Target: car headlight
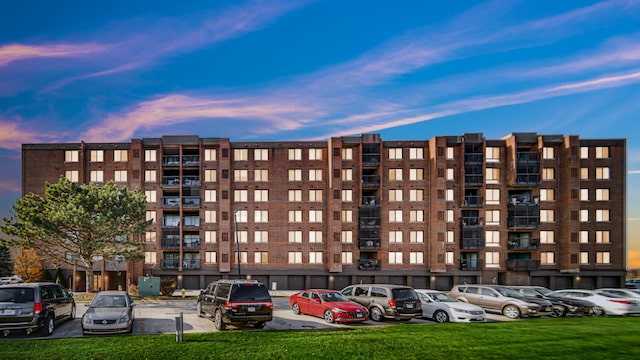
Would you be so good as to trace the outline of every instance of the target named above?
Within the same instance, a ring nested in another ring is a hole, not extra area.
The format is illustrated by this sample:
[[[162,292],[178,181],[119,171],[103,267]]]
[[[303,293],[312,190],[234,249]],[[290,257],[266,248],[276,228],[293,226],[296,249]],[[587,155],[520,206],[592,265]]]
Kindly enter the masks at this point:
[[[526,304],[529,309],[538,309],[539,307],[539,305],[534,303],[528,303]]]
[[[92,320],[92,319],[90,314],[84,314],[86,315],[82,317],[82,320],[83,324],[91,324]]]
[[[347,313],[349,312],[338,308],[336,308],[334,307],[332,310],[337,313],[349,314]]]
[[[450,310],[457,312],[468,314],[471,314],[471,312],[467,310],[453,307],[451,307]]]
[[[123,324],[123,323],[127,323],[129,320],[129,316],[127,315],[125,315],[119,318],[118,323]]]

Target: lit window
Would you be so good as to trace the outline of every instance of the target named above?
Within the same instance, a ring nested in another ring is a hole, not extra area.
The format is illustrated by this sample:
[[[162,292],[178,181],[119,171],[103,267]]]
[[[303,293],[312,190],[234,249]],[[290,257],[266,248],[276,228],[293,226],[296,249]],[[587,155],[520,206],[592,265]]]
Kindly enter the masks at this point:
[[[215,170],[204,170],[204,171],[205,182],[216,182],[217,180],[217,171]]]
[[[351,231],[342,231],[341,234],[341,242],[344,243],[352,243],[353,241],[353,232]]]
[[[114,162],[127,162],[128,160],[128,151],[126,150],[114,150]]]
[[[550,147],[543,147],[543,159],[554,159],[555,157],[554,152],[554,148]]]
[[[540,243],[545,244],[551,244],[555,243],[554,234],[554,232],[552,231],[540,231]]]
[[[596,252],[596,264],[610,264],[610,253],[608,252]]]
[[[389,222],[392,223],[401,223],[402,221],[402,210],[390,210],[389,213]]]
[[[424,222],[424,211],[422,210],[410,210],[410,222]]]
[[[291,202],[301,202],[302,200],[302,190],[288,190],[288,201]]]
[[[610,179],[610,172],[608,167],[597,167],[596,170],[596,179],[602,180],[606,180]]]
[[[341,221],[347,223],[353,222],[353,214],[352,210],[342,210],[341,213]]]
[[[485,256],[486,260],[486,267],[488,268],[492,268],[499,267],[500,259],[500,253],[498,252],[486,252]]]
[[[389,251],[389,264],[402,264],[403,262],[403,256],[402,252],[391,251],[390,253]]]
[[[341,190],[341,198],[343,202],[352,202],[353,200],[353,190]]]
[[[498,231],[486,231],[485,235],[486,239],[486,246],[489,247],[496,247],[500,246],[500,232]]]
[[[216,231],[208,230],[206,231],[205,232],[205,243],[216,243],[217,241],[217,233]]]
[[[454,180],[455,178],[454,173],[455,175],[455,172],[453,168],[447,168],[446,171],[446,180]]]
[[[499,184],[500,180],[500,169],[498,168],[486,168],[486,183],[489,184]]]
[[[69,171],[65,171],[65,176],[70,182],[77,183],[79,180],[79,171],[75,170],[67,170]]]
[[[409,151],[409,158],[412,160],[417,160],[424,159],[424,149],[422,148],[410,148]]]
[[[157,256],[155,252],[148,251],[144,253],[145,257],[145,263],[150,264],[156,264],[156,256]]]
[[[254,201],[257,202],[267,202],[269,201],[268,190],[254,190]]]
[[[448,251],[445,254],[445,263],[449,265],[451,265],[455,264],[454,257],[454,252]]]
[[[312,264],[322,264],[323,262],[323,254],[322,252],[318,252],[312,251],[310,252],[309,253],[309,263]]]
[[[580,168],[580,179],[583,180],[588,180],[589,178],[589,169],[587,168]]]
[[[236,202],[247,202],[248,200],[248,190],[234,190],[234,199],[232,199]]]
[[[239,182],[244,182],[248,181],[248,170],[244,169],[237,169],[239,170],[234,170],[234,181]]]
[[[410,201],[423,201],[424,199],[424,191],[421,189],[411,189],[409,195],[410,193]]]
[[[541,265],[548,265],[555,264],[555,256],[554,252],[541,252]]]
[[[302,181],[302,170],[300,169],[289,169],[288,172],[288,180],[291,181]]]
[[[234,218],[235,222],[240,223],[247,223],[248,221],[248,211],[246,210],[239,210],[234,212]]]
[[[609,195],[609,189],[596,189],[596,201],[608,201],[610,200]]]
[[[353,149],[351,148],[343,148],[341,152],[341,156],[342,160],[352,160],[353,158]]]
[[[240,259],[240,263],[242,264],[246,264],[248,261],[248,252],[244,251],[240,251],[239,253],[237,252],[235,252],[233,257],[234,261],[234,265],[238,263],[238,258]]]
[[[389,160],[402,160],[402,148],[389,148]]]
[[[588,159],[589,157],[589,148],[587,147],[581,147],[580,150],[580,158],[583,159]]]
[[[486,189],[486,204],[489,205],[499,205],[500,203],[500,189]]]
[[[65,151],[65,162],[79,162],[79,151],[77,150],[69,150]]]
[[[500,160],[500,151],[499,153],[500,148],[494,147],[487,147],[486,150],[486,162],[499,162]]]
[[[389,231],[389,243],[402,243],[402,231]]]
[[[454,158],[454,148],[452,147],[447,147],[446,150],[446,159],[451,160],[455,159]]]
[[[254,242],[257,243],[268,243],[268,231],[260,230],[254,232]]]
[[[309,201],[312,202],[322,202],[323,200],[323,191],[321,190],[309,190]]]
[[[488,210],[486,211],[485,212],[486,224],[489,225],[499,225],[500,223],[500,210]]]
[[[145,162],[156,162],[157,160],[157,155],[156,157],[157,151],[158,150],[145,150]]]
[[[415,181],[424,180],[424,169],[410,169],[409,172],[410,179],[411,181]]]
[[[410,252],[410,264],[424,264],[424,253],[422,252]]]
[[[90,181],[95,183],[99,183],[104,182],[104,174],[102,170],[92,170],[90,173]]]
[[[217,149],[213,148],[207,148],[209,149],[204,149],[204,160],[207,161],[216,161],[217,159]]]
[[[403,190],[399,189],[393,189],[389,190],[389,201],[392,202],[402,202],[403,200]]]
[[[248,159],[248,149],[234,149],[234,155],[233,160],[236,161],[247,161]]]
[[[309,210],[309,222],[312,223],[321,223],[323,222],[322,217],[322,211],[320,210]]]
[[[450,223],[454,222],[454,211],[452,210],[447,210],[446,213],[446,221]]]
[[[347,252],[342,252],[341,257],[342,264],[352,264],[353,262],[353,256],[351,251],[345,251]]]
[[[583,251],[581,252],[580,253],[580,264],[589,264],[589,259],[588,252],[584,251]]]
[[[588,243],[589,241],[589,232],[584,230],[579,232],[579,242],[582,243]]]
[[[288,160],[302,160],[302,149],[288,149]]]
[[[605,159],[609,158],[609,147],[596,147],[596,159]]]
[[[90,153],[90,161],[93,162],[103,162],[104,160],[104,151],[102,150],[91,150]]]
[[[543,168],[542,175],[542,180],[555,180],[555,168]]]
[[[555,193],[554,189],[541,189],[540,192],[540,200],[543,201],[555,201]]]
[[[268,149],[254,149],[254,160],[257,161],[268,161],[269,159],[269,154]]]
[[[323,149],[316,149],[312,148],[310,149],[309,150],[309,160],[322,160],[322,153]]]
[[[264,251],[256,251],[254,254],[254,262],[257,264],[264,264],[268,263],[268,252]]]
[[[216,223],[217,221],[217,212],[214,210],[206,210],[205,213],[205,222],[208,223]]]
[[[152,223],[155,223],[156,219],[156,211],[146,211],[146,221],[152,221]]]
[[[117,182],[127,182],[127,171],[125,170],[115,170],[114,173],[114,181]]]
[[[600,209],[596,210],[596,222],[608,222],[610,221],[609,216],[609,210],[607,209]]]
[[[268,211],[266,210],[255,210],[254,213],[254,222],[257,223],[267,223],[268,221]]]
[[[596,231],[596,243],[610,243],[610,232],[608,231]]]
[[[145,194],[147,203],[153,203],[157,202],[157,192],[154,190],[145,190]]]
[[[300,210],[289,210],[288,213],[288,218],[290,223],[297,223],[302,222],[302,211]]]
[[[351,169],[342,169],[341,172],[341,177],[342,181],[352,181],[353,179],[353,170]]]
[[[449,243],[455,243],[455,232],[450,230],[446,232],[446,242]]]
[[[309,181],[321,181],[323,180],[322,173],[322,169],[309,169]]]
[[[156,236],[157,236],[155,231],[146,231],[145,234],[145,242],[149,242],[151,243],[156,242]]]
[[[323,239],[323,232],[321,231],[309,231],[309,242],[312,243],[322,243]]]
[[[147,182],[152,183],[157,181],[156,178],[156,170],[145,170],[144,181]]]
[[[216,202],[217,200],[217,190],[205,190],[205,202]]]
[[[410,243],[424,243],[424,232],[422,231],[418,231],[412,230],[414,231],[410,231]]]
[[[540,221],[544,223],[548,223],[555,222],[554,214],[554,210],[549,210],[551,209],[547,210],[540,210]]]
[[[217,252],[213,251],[206,251],[205,254],[205,263],[210,263],[208,264],[216,263],[217,261]]]
[[[254,173],[254,181],[259,182],[267,182],[268,180],[268,170],[264,169],[256,169]]]
[[[302,252],[296,251],[290,251],[292,252],[288,252],[288,263],[293,264],[301,264],[302,262]]]
[[[239,231],[234,231],[234,234],[238,243],[247,243],[248,241],[248,232],[243,230]]]
[[[403,176],[402,175],[402,169],[389,169],[389,181],[402,181]]]

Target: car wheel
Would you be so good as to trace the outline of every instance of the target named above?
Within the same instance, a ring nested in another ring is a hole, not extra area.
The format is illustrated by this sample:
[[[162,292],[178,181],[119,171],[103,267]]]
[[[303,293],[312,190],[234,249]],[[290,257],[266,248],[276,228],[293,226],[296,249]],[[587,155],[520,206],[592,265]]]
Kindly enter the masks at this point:
[[[592,314],[595,316],[602,316],[606,315],[606,314],[605,310],[601,307],[597,306],[594,306],[592,310]]]
[[[566,316],[566,309],[562,306],[556,306],[558,307],[553,307],[550,316],[555,318],[564,317]]]
[[[217,309],[214,315],[214,325],[217,330],[225,330],[226,326],[226,325],[223,321],[221,311]]]
[[[380,322],[383,321],[384,317],[382,312],[379,308],[375,307],[373,307],[370,311],[370,318],[374,321]]]
[[[520,311],[518,307],[514,305],[508,305],[504,307],[502,312],[505,317],[512,319],[517,319],[521,316]]]
[[[74,320],[76,317],[76,306],[74,305],[73,304],[72,309],[70,315],[69,320]]]
[[[42,330],[42,335],[45,336],[49,336],[53,334],[55,329],[55,322],[54,317],[53,315],[49,315],[45,320],[43,329]]]
[[[334,315],[332,311],[330,310],[326,310],[323,317],[326,322],[329,323],[333,323],[335,319],[334,320]]]
[[[258,322],[254,324],[254,327],[258,329],[261,329],[265,327],[266,323],[264,322]]]
[[[433,316],[433,320],[439,323],[444,323],[449,322],[449,316],[445,311],[439,310],[435,312]]]
[[[294,314],[299,315],[300,313],[300,309],[298,303],[294,303],[292,307],[292,310]]]
[[[205,315],[202,310],[202,306],[201,302],[198,302],[197,305],[197,310],[196,308],[197,316],[200,317],[205,317]]]

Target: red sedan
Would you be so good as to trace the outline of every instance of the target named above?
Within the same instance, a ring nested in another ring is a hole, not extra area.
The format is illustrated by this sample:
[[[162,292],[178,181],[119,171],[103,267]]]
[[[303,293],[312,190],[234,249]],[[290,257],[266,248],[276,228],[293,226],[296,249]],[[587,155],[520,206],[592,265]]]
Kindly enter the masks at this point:
[[[320,289],[314,289],[312,290],[304,290],[290,296],[289,302],[294,314],[306,314],[323,318],[327,323],[340,322],[355,322],[367,320],[369,315],[367,308],[355,302],[351,301],[337,291]]]

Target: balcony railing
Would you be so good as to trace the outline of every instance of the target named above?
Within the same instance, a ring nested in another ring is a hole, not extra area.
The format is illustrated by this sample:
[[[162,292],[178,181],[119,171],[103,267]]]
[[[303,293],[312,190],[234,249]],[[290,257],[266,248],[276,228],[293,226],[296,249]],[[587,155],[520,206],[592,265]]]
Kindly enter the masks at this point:
[[[196,249],[200,247],[200,241],[199,236],[195,235],[186,235],[184,238],[183,244],[183,248],[188,249]]]
[[[175,235],[177,236],[169,236],[162,238],[161,243],[162,248],[179,248],[180,245],[180,241],[179,236]]]
[[[513,216],[508,218],[507,222],[509,227],[514,228],[535,228],[539,227],[540,223],[540,216]]]
[[[171,259],[163,259],[161,262],[161,268],[167,270],[176,270],[180,268],[180,263],[178,259],[169,258]],[[184,259],[182,263],[182,270],[189,270],[200,269],[200,259]]]
[[[480,249],[484,248],[484,239],[482,238],[462,238],[464,239],[460,239],[460,248],[463,249]]]
[[[463,206],[466,207],[479,207],[483,206],[483,197],[479,195],[467,195],[464,197],[464,201]]]
[[[482,260],[474,259],[461,259],[460,262],[460,270],[472,271],[479,270],[482,268],[481,261]]]
[[[483,154],[481,153],[465,153],[464,158],[464,162],[467,164],[478,164],[483,162]]]
[[[162,226],[165,227],[179,227],[180,222],[180,218],[176,216],[168,216],[170,217],[166,217],[162,218]]]
[[[363,175],[362,178],[362,185],[365,187],[379,187],[380,185],[380,176],[378,175]]]
[[[462,217],[461,220],[461,226],[464,228],[475,227],[479,227],[483,225],[483,219],[479,217]]]
[[[379,165],[380,163],[380,154],[375,154],[371,153],[369,154],[363,154],[362,159],[363,166],[364,165]]]
[[[380,260],[376,259],[359,259],[359,270],[368,271],[373,271],[380,270]]]
[[[163,176],[162,179],[162,185],[165,186],[176,186],[176,187],[180,185],[180,177],[178,176]]]
[[[381,240],[379,239],[359,239],[359,247],[360,249],[373,250],[379,250],[381,247]]]
[[[540,161],[540,153],[538,152],[529,152],[523,151],[525,152],[517,152],[517,162],[520,163],[539,163]]]
[[[200,206],[201,200],[200,202],[200,198],[196,196],[197,197],[183,197],[182,202],[184,207],[196,207]]]
[[[361,218],[360,221],[360,228],[379,228],[381,225],[381,219],[379,218]]]
[[[178,155],[163,155],[163,159],[162,164],[164,166],[176,166],[176,167],[180,165],[180,156]]]
[[[380,206],[380,204],[377,196],[363,196],[362,201],[362,205],[365,206],[369,207],[372,206]]]
[[[515,182],[516,184],[525,185],[532,185],[539,184],[540,182],[540,178],[539,174],[518,174],[517,173]]]
[[[185,186],[198,186],[200,185],[199,176],[183,176],[182,181],[182,185]]]
[[[198,166],[199,164],[199,155],[184,155],[182,159],[182,162],[183,166]]]
[[[540,245],[540,238],[526,238],[520,239],[514,238],[512,239],[508,239],[507,244],[509,250],[531,250],[538,249]]]
[[[180,203],[180,198],[176,196],[177,197],[162,197],[162,206],[165,207],[175,207],[175,208],[179,207]]]
[[[182,219],[184,220],[183,225],[185,227],[199,227],[200,218],[197,216],[186,216]]]
[[[174,259],[170,258],[172,259],[163,259],[161,262],[161,268],[164,269],[178,269],[180,264],[178,259]]]
[[[535,271],[540,269],[540,260],[520,259],[506,260],[506,266],[507,270],[516,271]]]
[[[525,195],[511,195],[509,198],[509,205],[514,206],[539,206],[539,199],[537,196]]]
[[[183,270],[196,270],[201,268],[200,259],[187,259],[183,260]]]

